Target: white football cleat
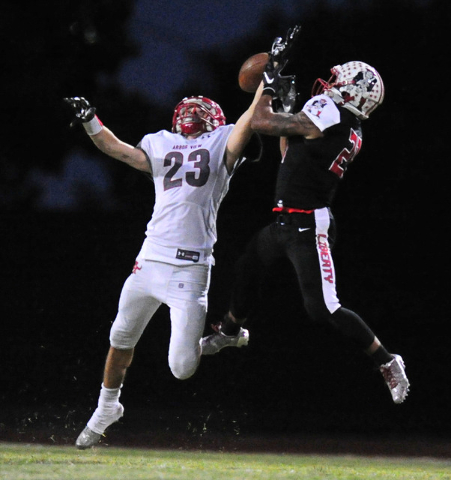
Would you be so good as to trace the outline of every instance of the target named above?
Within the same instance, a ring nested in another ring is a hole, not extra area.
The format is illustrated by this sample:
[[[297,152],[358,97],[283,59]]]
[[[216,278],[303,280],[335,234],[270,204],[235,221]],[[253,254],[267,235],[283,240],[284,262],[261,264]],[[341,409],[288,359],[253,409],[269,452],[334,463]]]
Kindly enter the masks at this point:
[[[238,347],[247,346],[249,341],[249,331],[245,329],[241,328],[237,335],[231,336],[226,335],[221,332],[221,328],[219,325],[217,332],[211,335],[204,337],[200,340],[200,344],[202,351],[202,355],[212,355],[218,353],[222,348],[229,347]]]
[[[401,356],[394,354],[392,360],[386,364],[381,366],[380,370],[388,387],[390,390],[394,403],[399,404],[404,401],[408,394],[410,385],[406,375],[404,362]]]
[[[83,450],[91,447],[95,445],[99,442],[102,435],[98,433],[94,432],[88,427],[86,426],[80,434],[77,439],[75,444],[78,449]]]
[[[88,425],[91,424],[92,429],[87,425],[83,430],[78,437],[75,443],[77,448],[82,450],[97,445],[105,430],[112,424],[119,420],[123,416],[124,408],[119,402],[118,404],[116,412],[112,415],[99,414],[99,409],[96,410],[88,423]],[[97,431],[93,431],[94,427]],[[99,426],[92,426],[95,424]]]

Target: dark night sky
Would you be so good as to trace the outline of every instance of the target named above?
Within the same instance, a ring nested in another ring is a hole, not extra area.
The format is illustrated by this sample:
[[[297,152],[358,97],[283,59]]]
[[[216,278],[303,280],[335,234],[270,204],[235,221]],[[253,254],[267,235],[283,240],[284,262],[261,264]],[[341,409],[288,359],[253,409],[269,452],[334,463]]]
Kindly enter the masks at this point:
[[[227,50],[227,43],[239,40],[246,41],[246,37],[253,28],[248,19],[252,18],[252,24],[256,26],[265,13],[274,9],[287,16],[292,15],[299,3],[295,0],[288,0],[281,2],[274,0],[264,0],[256,2],[249,2],[241,0],[231,0],[226,2],[202,0],[193,4],[179,0],[168,2],[164,0],[151,1],[138,0],[129,25],[129,30],[133,38],[138,41],[142,49],[140,57],[126,62],[120,71],[119,78],[124,85],[131,89],[138,89],[147,95],[150,99],[173,105],[179,101],[173,94],[195,70],[197,78],[202,65],[192,65],[186,55],[192,50],[200,51],[214,47],[220,50]],[[329,0],[329,3],[340,5],[344,1],[336,0]],[[268,39],[268,50],[273,39]],[[306,6],[312,1],[305,2]]]
[[[276,12],[286,19],[287,28],[299,23],[302,25],[302,19],[295,17],[294,13],[299,11],[299,0],[262,0],[258,1],[228,0],[227,2],[206,0],[196,1],[195,6],[182,0],[167,1],[163,0],[138,0],[129,23],[129,33],[139,44],[142,50],[138,58],[128,60],[121,68],[119,78],[126,88],[137,89],[153,100],[173,105],[180,100],[174,96],[174,91],[181,86],[188,76],[192,75],[199,80],[199,68],[202,73],[202,64],[193,65],[187,57],[187,53],[193,49],[199,51],[214,47],[221,51],[227,51],[227,45],[241,39],[244,45],[250,33],[255,33],[255,27],[267,12]],[[325,0],[324,3],[334,9],[352,12],[352,2],[345,0]],[[302,2],[305,11],[318,0],[306,0]],[[411,0],[412,4],[423,6],[428,4],[430,0]],[[273,38],[268,38],[264,48],[269,50]],[[360,0],[359,5],[360,9],[369,0]],[[285,30],[280,32],[280,36],[285,36]],[[366,40],[356,38],[357,42]]]

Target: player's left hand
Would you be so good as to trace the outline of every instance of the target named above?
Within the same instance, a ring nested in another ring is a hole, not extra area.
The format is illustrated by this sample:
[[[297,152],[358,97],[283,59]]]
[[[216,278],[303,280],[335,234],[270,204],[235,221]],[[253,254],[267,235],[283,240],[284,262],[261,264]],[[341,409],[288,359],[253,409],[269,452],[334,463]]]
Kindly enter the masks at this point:
[[[296,92],[295,75],[291,76],[280,76],[278,84],[278,91],[276,92],[276,96],[273,100],[273,107],[276,112],[281,113],[293,113],[296,103],[298,97],[298,93]]]
[[[72,127],[77,124],[84,123],[88,122],[94,118],[96,110],[96,108],[91,106],[89,102],[83,97],[68,97],[63,100],[70,105],[73,110],[75,117],[70,126]]]

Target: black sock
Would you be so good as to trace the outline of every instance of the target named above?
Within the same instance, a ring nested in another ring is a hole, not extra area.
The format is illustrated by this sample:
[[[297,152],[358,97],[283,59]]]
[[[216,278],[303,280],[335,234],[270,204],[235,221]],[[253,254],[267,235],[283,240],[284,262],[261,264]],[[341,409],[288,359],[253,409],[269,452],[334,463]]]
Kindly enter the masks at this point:
[[[393,356],[381,345],[371,356],[377,365],[380,366],[390,362],[393,358]]]
[[[230,336],[234,336],[238,335],[239,331],[240,331],[241,325],[233,321],[228,314],[225,316],[221,326],[221,332],[225,335]]]

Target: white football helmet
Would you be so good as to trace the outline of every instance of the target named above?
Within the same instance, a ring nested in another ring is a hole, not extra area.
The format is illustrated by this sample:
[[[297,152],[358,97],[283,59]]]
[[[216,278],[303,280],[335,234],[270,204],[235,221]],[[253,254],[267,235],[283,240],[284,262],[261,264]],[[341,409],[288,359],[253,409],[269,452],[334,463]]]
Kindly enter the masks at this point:
[[[175,108],[172,123],[172,132],[184,135],[194,135],[215,130],[218,127],[226,124],[226,119],[220,106],[215,102],[203,96],[193,96],[184,98]]]
[[[337,65],[331,69],[332,75],[328,82],[318,78],[313,86],[312,95],[324,94],[331,97],[335,103],[349,110],[359,118],[363,120],[367,119],[370,113],[374,110],[383,102],[385,90],[382,79],[378,72],[372,67],[364,62],[356,61],[352,61],[341,65]]]

